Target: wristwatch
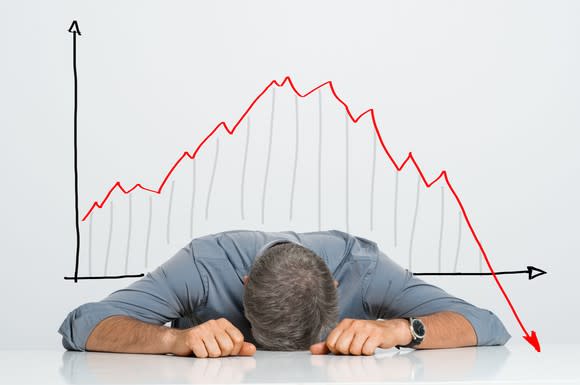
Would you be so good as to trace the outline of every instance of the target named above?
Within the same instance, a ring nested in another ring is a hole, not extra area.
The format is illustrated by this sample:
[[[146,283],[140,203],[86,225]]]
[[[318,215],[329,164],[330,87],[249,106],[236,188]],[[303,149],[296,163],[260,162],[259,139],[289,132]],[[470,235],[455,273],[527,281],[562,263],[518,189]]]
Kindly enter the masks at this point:
[[[402,346],[396,346],[399,347],[411,348],[420,344],[423,340],[425,336],[426,330],[424,323],[420,319],[412,317],[408,317],[410,331],[412,336],[412,340],[409,344]]]

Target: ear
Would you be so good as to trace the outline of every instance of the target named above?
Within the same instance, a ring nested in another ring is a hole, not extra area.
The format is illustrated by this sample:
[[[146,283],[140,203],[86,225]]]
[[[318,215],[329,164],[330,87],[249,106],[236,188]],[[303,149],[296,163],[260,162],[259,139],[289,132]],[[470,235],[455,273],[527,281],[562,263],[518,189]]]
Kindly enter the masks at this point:
[[[333,281],[334,283],[335,288],[338,288],[339,284],[340,283],[336,280]]]
[[[250,277],[246,275],[244,276],[243,277],[243,282],[244,286],[246,286],[248,282],[249,278]]]

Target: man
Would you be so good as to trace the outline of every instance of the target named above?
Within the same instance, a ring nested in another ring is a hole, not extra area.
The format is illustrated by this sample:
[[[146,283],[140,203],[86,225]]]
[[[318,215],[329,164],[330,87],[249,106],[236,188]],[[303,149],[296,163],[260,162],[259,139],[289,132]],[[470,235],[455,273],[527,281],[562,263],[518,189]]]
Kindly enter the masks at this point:
[[[182,356],[215,357],[234,355],[253,355],[257,347],[269,350],[309,350],[314,354],[337,354],[370,355],[378,348],[400,347],[435,348],[504,344],[510,337],[500,320],[491,312],[474,306],[416,278],[382,253],[374,242],[337,231],[305,233],[284,232],[228,231],[195,239],[152,273],[99,302],[82,305],[70,313],[60,327],[64,347],[71,350],[169,354]],[[172,328],[163,326],[170,321]]]

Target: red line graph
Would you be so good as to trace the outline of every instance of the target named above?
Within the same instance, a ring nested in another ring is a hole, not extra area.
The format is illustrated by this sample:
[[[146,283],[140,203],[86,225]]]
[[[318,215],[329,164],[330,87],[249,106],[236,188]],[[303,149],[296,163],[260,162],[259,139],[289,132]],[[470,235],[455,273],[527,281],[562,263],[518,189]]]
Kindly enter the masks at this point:
[[[272,86],[283,87],[288,84],[297,96],[304,98],[323,87],[328,86],[333,96],[345,109],[352,122],[356,123],[365,115],[369,114],[376,134],[383,150],[397,171],[401,171],[410,163],[414,166],[425,186],[429,188],[442,179],[451,192],[461,211],[464,219],[498,287],[524,334],[523,338],[540,353],[541,348],[535,331],[528,332],[493,269],[486,252],[468,216],[465,208],[449,179],[447,172],[443,170],[433,181],[428,181],[411,151],[399,165],[395,160],[387,148],[379,131],[375,116],[374,110],[370,108],[355,117],[348,106],[337,94],[331,80],[323,83],[303,94],[298,91],[288,75],[282,82],[273,80],[261,91],[231,128],[223,121],[216,125],[213,129],[199,144],[192,153],[186,151],[179,157],[168,171],[157,189],[149,188],[138,183],[126,190],[118,180],[111,188],[100,202],[95,201],[83,217],[82,221],[86,220],[96,208],[102,208],[114,191],[118,189],[126,195],[137,189],[139,189],[153,193],[160,194],[174,171],[185,158],[194,159],[198,152],[210,137],[222,126],[231,136],[243,120],[261,98]]]

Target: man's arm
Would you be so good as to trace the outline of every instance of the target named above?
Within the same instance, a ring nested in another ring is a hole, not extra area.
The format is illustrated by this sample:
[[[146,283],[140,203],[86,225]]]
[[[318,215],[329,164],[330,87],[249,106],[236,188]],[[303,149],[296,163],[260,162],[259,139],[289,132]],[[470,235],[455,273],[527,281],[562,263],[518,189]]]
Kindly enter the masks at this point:
[[[471,326],[475,340],[465,339],[473,345],[502,345],[511,337],[497,316],[488,310],[477,307],[461,299],[450,294],[438,287],[420,279],[407,270],[402,268],[384,254],[380,253],[375,271],[364,294],[364,302],[370,318],[393,319],[412,317],[423,319],[427,319],[427,332],[423,346],[438,345],[440,337],[435,341],[429,342],[429,334],[431,329],[448,341],[454,341],[458,343],[447,347],[464,346],[465,330],[469,331],[467,324]],[[444,318],[440,318],[439,313],[449,314]],[[431,315],[438,315],[430,320]],[[434,325],[429,329],[429,322]],[[458,331],[457,326],[462,327]]]
[[[150,324],[125,316],[113,316],[99,322],[88,337],[85,348],[90,351],[129,353],[138,353],[165,354],[172,353],[171,340],[171,329],[165,326]]]
[[[409,344],[412,339],[408,319],[402,319],[379,320],[365,320],[343,319],[329,335],[326,340],[311,346],[310,351],[314,354],[325,354],[329,352],[337,354],[364,355],[372,355],[377,348],[387,349],[397,346],[403,346]],[[421,344],[415,347],[419,349],[446,348],[472,346],[477,343],[476,335],[470,323],[462,315],[451,312],[441,312],[419,318],[424,324],[427,332]]]
[[[418,317],[424,324],[427,332],[421,344],[416,346],[417,349],[447,348],[472,346],[477,345],[477,336],[471,324],[465,317],[460,314],[452,312],[440,312],[428,316]],[[411,342],[408,319],[404,319],[404,326],[409,333],[408,341],[397,345],[406,345]]]
[[[201,358],[235,355],[253,355],[256,350],[255,346],[244,341],[243,334],[233,325],[225,319],[211,320],[190,329],[180,330],[158,325],[149,324],[125,316],[113,316],[102,321],[93,329],[86,343],[86,349],[92,351],[129,353],[170,354],[182,356],[194,355]]]
[[[70,350],[85,350],[88,337],[100,323],[116,316],[123,316],[155,326],[159,326],[192,313],[204,300],[204,292],[200,275],[194,262],[190,247],[185,247],[162,265],[141,279],[134,282],[126,288],[113,293],[100,302],[88,303],[78,307],[71,312],[62,323],[59,332],[63,337],[63,345]],[[111,344],[117,343],[119,338],[112,334],[102,335],[101,342],[106,338],[111,338]]]

